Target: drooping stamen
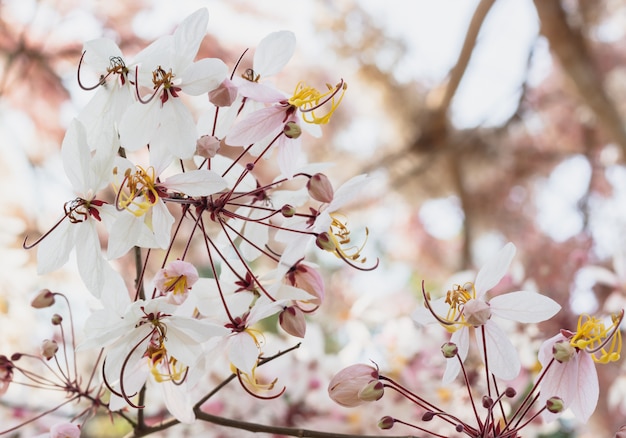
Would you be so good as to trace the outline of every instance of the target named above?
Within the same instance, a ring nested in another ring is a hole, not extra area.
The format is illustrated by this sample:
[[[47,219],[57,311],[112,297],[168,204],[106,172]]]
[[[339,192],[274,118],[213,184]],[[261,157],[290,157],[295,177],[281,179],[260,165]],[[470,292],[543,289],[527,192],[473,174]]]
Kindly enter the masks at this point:
[[[118,211],[127,210],[137,217],[141,217],[151,209],[159,200],[162,194],[156,184],[156,178],[154,168],[150,166],[147,170],[140,166],[136,166],[137,171],[132,174],[130,168],[125,172],[125,176],[119,188],[116,188],[116,197],[115,204]],[[117,175],[117,168],[112,172]],[[143,199],[138,201],[141,197]],[[126,188],[127,192],[123,189]]]
[[[129,71],[121,57],[117,56],[111,56],[109,59],[110,65],[107,69],[107,75],[101,75],[99,80],[94,86],[84,86],[80,78],[80,71],[86,51],[83,51],[79,63],[77,74],[77,81],[82,90],[90,91],[106,84],[106,79],[112,75],[119,75],[122,87],[126,83],[127,77]]]
[[[276,399],[282,395],[285,391],[287,387],[283,387],[281,391],[276,394],[269,396],[262,396],[248,387],[248,385],[256,391],[271,391],[274,387],[278,379],[274,379],[272,382],[265,384],[259,383],[255,375],[256,365],[252,370],[251,376],[235,368],[233,371],[236,375],[242,387],[247,393],[256,398],[266,400]]]
[[[570,344],[578,349],[588,352],[596,363],[600,363],[604,364],[619,360],[622,345],[620,325],[624,317],[624,309],[618,314],[611,315],[612,324],[607,328],[603,321],[599,319],[583,313],[579,318],[576,332],[570,340]]]
[[[334,86],[326,83],[328,90],[325,94],[312,87],[306,86],[302,81],[297,84],[293,96],[288,99],[288,103],[298,108],[303,114],[303,118],[306,122],[314,124],[324,124],[328,123],[332,115],[341,102],[347,88],[347,84],[342,79],[338,84]],[[331,105],[324,115],[320,116],[316,115],[315,111],[320,110],[327,104]],[[335,98],[339,93],[339,99]]]

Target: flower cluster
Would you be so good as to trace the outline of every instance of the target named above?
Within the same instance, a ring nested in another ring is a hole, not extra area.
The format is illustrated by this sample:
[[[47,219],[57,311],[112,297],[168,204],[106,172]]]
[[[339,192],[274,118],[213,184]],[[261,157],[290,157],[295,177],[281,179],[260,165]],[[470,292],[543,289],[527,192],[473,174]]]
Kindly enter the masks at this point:
[[[216,58],[196,59],[208,25],[209,12],[202,8],[185,19],[171,35],[161,37],[130,58],[112,41],[103,37],[86,43],[76,71],[80,88],[94,93],[92,99],[68,128],[61,149],[64,170],[77,196],[65,203],[61,219],[37,240],[25,239],[24,248],[37,248],[38,273],[47,274],[66,264],[75,250],[78,270],[87,290],[101,304],[88,318],[77,351],[104,349],[101,362],[102,387],[81,387],[78,378],[67,377],[60,386],[113,412],[128,408],[143,409],[149,402],[142,396],[146,384],[156,387],[170,413],[180,422],[194,422],[200,397],[192,394],[210,372],[232,373],[249,393],[264,399],[281,395],[280,387],[257,377],[256,368],[266,360],[262,321],[275,316],[283,331],[298,338],[305,337],[307,316],[324,303],[324,284],[315,264],[306,259],[315,245],[359,269],[373,269],[377,263],[367,264],[360,245],[352,243],[346,217],[340,210],[368,180],[360,175],[335,190],[325,173],[326,164],[310,164],[301,143],[305,135],[321,136],[321,125],[327,124],[340,104],[348,86],[342,79],[319,90],[302,81],[287,87],[291,94],[273,85],[270,79],[285,67],[295,50],[295,36],[289,31],[274,32],[258,43],[250,69],[238,68],[244,57],[231,67]],[[20,373],[32,381],[32,375],[18,363],[24,355],[15,354],[10,358],[0,355],[0,394]],[[44,290],[32,304],[39,308],[50,306],[60,294]],[[58,342],[48,340],[42,348],[42,361],[57,358]],[[206,113],[197,118],[190,104],[204,99]]]
[[[484,436],[506,438],[520,438],[522,430],[538,419],[551,422],[569,408],[581,422],[586,422],[596,408],[599,392],[598,379],[595,366],[619,360],[621,349],[620,325],[624,317],[624,311],[612,315],[609,321],[587,315],[580,316],[576,331],[563,330],[542,344],[537,355],[542,370],[537,374],[531,389],[513,403],[507,404],[504,399],[512,399],[518,396],[512,381],[520,375],[521,365],[517,350],[504,331],[496,324],[496,317],[523,323],[537,323],[549,319],[560,310],[560,306],[550,298],[534,292],[517,291],[486,298],[487,293],[499,284],[507,272],[516,250],[512,242],[508,244],[479,270],[474,281],[454,286],[441,298],[433,301],[422,285],[424,305],[413,312],[412,317],[419,326],[437,322],[453,335],[440,349],[447,362],[442,383],[451,384],[461,371],[471,412],[464,404],[463,412],[448,412],[435,404],[419,391],[414,391],[369,365],[353,365],[339,372],[327,387],[330,397],[341,406],[352,407],[383,398],[385,389],[392,390],[418,406],[422,413],[421,420],[425,424],[437,419],[450,430],[471,437]],[[482,361],[482,369],[485,379],[482,386],[471,377],[466,363],[473,338],[477,347],[477,355]],[[441,436],[436,429],[389,416],[383,416],[377,425],[382,429],[389,429],[398,423],[435,436]],[[477,390],[481,391],[482,416],[475,400]],[[499,387],[498,379],[507,383],[506,389]]]

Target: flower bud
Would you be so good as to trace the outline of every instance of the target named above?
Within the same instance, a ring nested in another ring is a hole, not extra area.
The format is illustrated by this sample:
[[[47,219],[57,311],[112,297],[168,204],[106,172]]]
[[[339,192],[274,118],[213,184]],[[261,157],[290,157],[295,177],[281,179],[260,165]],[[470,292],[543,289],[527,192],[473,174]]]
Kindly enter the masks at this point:
[[[46,360],[50,360],[51,358],[55,356],[55,355],[58,350],[58,345],[56,341],[47,339],[42,342],[41,349],[41,354]]]
[[[296,306],[288,306],[279,315],[279,323],[282,329],[293,336],[304,338],[306,331],[306,322],[303,311]]]
[[[51,323],[56,326],[61,324],[63,320],[62,316],[58,314],[54,314],[51,318]]]
[[[489,303],[481,300],[471,299],[464,305],[463,310],[467,323],[473,326],[480,326],[485,324],[491,317],[491,312]]]
[[[190,288],[198,281],[199,277],[197,270],[193,264],[182,260],[173,260],[167,264],[164,268],[159,270],[155,276],[154,282],[157,290],[163,295],[168,295],[168,302],[175,304],[181,304],[186,300]]]
[[[281,214],[285,217],[289,218],[294,216],[296,212],[296,210],[292,205],[286,204],[282,206],[281,210]]]
[[[301,127],[295,122],[294,121],[290,121],[285,124],[283,131],[286,137],[290,138],[291,139],[296,139],[301,136],[302,131]]]
[[[55,302],[55,296],[50,290],[46,288],[39,291],[39,293],[35,296],[31,302],[31,306],[37,309],[51,307]]]
[[[333,200],[334,196],[334,190],[330,181],[326,175],[318,173],[311,177],[307,183],[307,189],[311,197],[316,200],[325,203],[329,203]]]
[[[238,92],[237,86],[229,79],[227,77],[218,87],[208,93],[209,99],[210,102],[219,107],[230,106],[236,100]]]
[[[340,405],[346,407],[353,407],[358,406],[369,400],[359,399],[359,394],[372,382],[377,383],[379,377],[377,369],[369,365],[361,364],[354,364],[342,370],[333,377],[329,383],[328,392],[331,399]]]
[[[331,252],[336,252],[336,246],[334,242],[331,238],[329,232],[323,232],[318,235],[315,242],[318,248]]]
[[[445,358],[449,359],[454,357],[456,356],[458,352],[458,348],[456,344],[451,342],[446,342],[448,343],[443,344],[441,348],[443,354]]]
[[[379,429],[387,430],[392,428],[395,422],[395,419],[389,416],[384,416],[379,420],[378,425]]]
[[[511,398],[515,397],[517,395],[517,391],[513,388],[511,387],[507,387],[505,390],[504,395],[505,393],[506,397]]]
[[[311,304],[317,306],[321,305],[325,296],[325,288],[323,279],[321,275],[315,267],[305,262],[300,261],[290,269],[287,274],[287,278],[290,284],[305,291],[314,297],[316,297],[308,301]]]
[[[384,393],[384,387],[383,383],[377,380],[373,380],[360,391],[359,390],[358,397],[359,399],[365,401],[376,401],[383,397]]]
[[[565,340],[566,341],[561,340],[556,342],[553,346],[552,351],[554,358],[560,363],[567,362],[573,358],[576,353],[576,349],[569,342]]]
[[[494,402],[492,398],[486,395],[485,394],[482,398],[482,406],[487,409],[491,408],[493,406]]]
[[[220,147],[220,141],[216,137],[208,135],[203,135],[197,140],[196,145],[196,154],[204,158],[209,159],[215,157]]]
[[[562,399],[558,397],[550,397],[546,402],[546,407],[549,412],[554,413],[558,413],[562,412],[564,408],[564,404]]]

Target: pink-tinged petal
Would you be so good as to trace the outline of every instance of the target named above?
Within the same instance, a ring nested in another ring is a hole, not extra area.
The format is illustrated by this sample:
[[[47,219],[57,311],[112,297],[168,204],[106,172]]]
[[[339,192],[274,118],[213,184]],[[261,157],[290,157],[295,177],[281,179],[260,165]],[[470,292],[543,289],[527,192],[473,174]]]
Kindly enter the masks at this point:
[[[277,135],[282,129],[286,112],[284,107],[278,106],[271,106],[254,112],[250,114],[242,120],[236,123],[226,137],[225,141],[228,145],[235,146],[247,146],[265,138],[271,134]]]
[[[252,220],[245,221],[244,226],[242,231],[245,238],[240,244],[240,248],[242,255],[246,260],[251,261],[255,260],[262,255],[261,251],[256,248],[264,248],[269,239],[269,227],[256,221],[256,220],[268,215],[265,211],[253,209],[253,210],[246,214]]]
[[[424,305],[414,310],[411,316],[414,321],[419,325],[425,325],[430,324],[437,323],[436,319],[428,308]],[[445,301],[445,297],[443,297],[429,302],[430,306],[437,315],[441,316],[445,316],[448,311],[450,307]]]
[[[547,320],[556,314],[560,310],[561,306],[552,299],[537,293],[525,291],[517,291],[493,297],[489,302],[492,314],[496,315],[503,318],[524,323],[536,323]]]
[[[599,396],[599,385],[596,367],[590,355],[585,352],[579,352],[576,357],[577,365],[576,369],[577,373],[575,386],[574,397],[571,402],[570,408],[575,415],[581,422],[586,423],[595,410]]]
[[[209,19],[209,11],[205,8],[201,8],[183,20],[174,33],[174,49],[175,47],[174,59],[171,66],[175,73],[184,70],[188,65],[192,63],[197,54],[201,43],[206,33]]]
[[[306,162],[306,157],[301,148],[301,138],[290,139],[284,136],[283,136],[278,140],[277,149],[277,159],[279,168],[281,175],[287,178],[292,178],[299,168],[303,166]]]
[[[161,103],[157,96],[150,103],[144,104],[140,102],[136,102],[127,109],[122,117],[119,127],[119,131],[121,146],[130,151],[135,151],[146,146],[150,141],[159,125],[161,116]]]
[[[61,424],[56,424],[50,428],[50,438],[80,438],[81,433],[80,428],[76,425],[72,423],[63,423]]]
[[[513,380],[518,376],[521,369],[521,365],[517,351],[508,338],[505,332],[500,329],[497,324],[490,320],[482,326],[476,329],[476,338],[479,352],[487,351],[489,371],[497,377],[504,380]],[[485,342],[483,343],[482,331],[484,330]]]
[[[279,90],[268,84],[253,82],[243,79],[234,78],[234,82],[238,87],[238,91],[240,95],[253,100],[253,101],[265,103],[274,103],[286,100],[287,96]]]
[[[255,365],[256,365],[259,353],[258,347],[253,337],[244,331],[231,336],[228,341],[228,357],[231,363],[238,369],[245,373],[250,374]]]
[[[184,93],[195,96],[206,93],[218,87],[228,76],[228,68],[222,60],[215,58],[205,58],[193,63],[182,72],[180,86]]]
[[[263,38],[257,47],[253,59],[253,65],[254,73],[260,75],[262,79],[266,77],[274,75],[281,71],[294,54],[296,43],[295,35],[289,31],[278,31],[270,34]]]
[[[509,242],[480,269],[477,275],[475,283],[474,282],[477,298],[482,297],[485,293],[497,285],[507,272],[516,251],[515,246]]]
[[[458,355],[462,362],[466,359],[469,348],[469,328],[461,328],[452,334],[449,342],[456,344],[458,351]],[[451,383],[458,375],[461,369],[461,364],[457,357],[446,359],[446,368],[442,379],[442,383],[447,384]]]
[[[226,180],[216,173],[205,169],[194,170],[174,175],[166,179],[162,184],[170,190],[192,196],[207,196],[218,192],[226,188],[227,184]]]
[[[540,394],[537,407],[543,407],[548,399],[556,396],[562,399],[565,407],[569,406],[571,402],[576,396],[577,374],[577,361],[575,358],[570,361],[565,363],[554,362],[546,372],[540,387]],[[541,414],[545,421],[554,421],[560,414],[551,413],[546,410]]]

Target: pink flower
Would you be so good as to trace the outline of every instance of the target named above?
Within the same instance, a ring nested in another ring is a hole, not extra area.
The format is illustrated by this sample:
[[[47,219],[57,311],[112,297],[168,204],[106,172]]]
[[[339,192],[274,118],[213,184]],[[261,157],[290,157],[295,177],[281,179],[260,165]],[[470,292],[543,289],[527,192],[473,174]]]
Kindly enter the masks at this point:
[[[166,267],[158,271],[154,280],[156,289],[163,295],[168,295],[168,301],[175,304],[181,304],[187,297],[189,289],[196,283],[199,277],[197,270],[192,264],[181,260],[174,260],[166,265]]]
[[[328,386],[328,392],[331,399],[340,405],[346,407],[356,407],[368,401],[372,401],[380,399],[383,395],[384,390],[382,382],[379,381],[378,369],[372,366],[363,364],[355,364],[343,369],[333,377]]]
[[[51,427],[50,432],[50,438],[80,438],[80,427],[72,423],[61,423],[55,425]]]

